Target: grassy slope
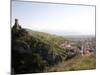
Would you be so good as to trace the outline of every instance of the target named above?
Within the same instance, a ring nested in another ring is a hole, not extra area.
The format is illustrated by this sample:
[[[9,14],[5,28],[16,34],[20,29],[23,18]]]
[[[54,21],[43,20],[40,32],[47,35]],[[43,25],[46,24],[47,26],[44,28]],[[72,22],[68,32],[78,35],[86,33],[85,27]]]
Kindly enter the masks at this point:
[[[66,40],[63,37],[49,34],[47,33],[42,32],[38,32],[26,29],[22,29],[18,30],[16,29],[12,29],[12,36],[13,40],[12,38],[13,42],[12,40],[13,46],[13,54],[15,55],[13,59],[13,62],[15,62],[13,67],[14,67],[15,73],[23,73],[38,72],[43,72],[48,65],[54,65],[63,60],[66,58],[66,52],[63,48],[59,47],[60,43],[62,43],[62,42]],[[20,65],[21,60],[22,61],[26,64],[21,63]],[[27,69],[28,67],[28,71]],[[28,57],[29,56],[31,57]],[[16,63],[17,62],[19,63]],[[16,67],[17,66],[19,67]]]
[[[28,33],[34,37],[38,38],[43,41],[46,41],[50,43],[60,44],[61,42],[62,40],[62,42],[65,41],[65,38],[61,37],[63,36],[58,36],[47,33],[43,32],[32,31],[32,30],[27,29]]]
[[[95,55],[91,55],[89,56],[82,56],[84,57],[80,56],[75,57],[72,59],[70,59],[61,63],[57,65],[56,65],[48,70],[49,71],[65,71],[80,70],[91,69],[95,69],[96,65],[96,61],[95,63],[96,59]],[[62,42],[60,41],[65,41],[63,37],[49,34],[48,33],[38,32],[33,31],[35,32],[31,31],[33,32],[29,31],[29,35],[30,34],[35,37],[38,38],[44,42],[48,42],[55,45],[54,46],[55,49],[53,49],[54,53],[57,53],[57,55],[62,55],[62,52],[64,55],[63,51],[64,52],[63,50],[57,47],[56,48],[56,43],[58,45]]]
[[[72,59],[70,59],[66,61],[64,61],[61,63],[57,65],[56,65],[48,70],[49,71],[54,71],[52,72],[57,71],[69,71],[74,70],[89,69],[95,69],[96,65],[96,64],[95,60],[96,62],[95,55],[90,55],[92,56],[82,56],[84,57],[80,56],[75,57]],[[40,42],[40,41],[47,44],[51,44],[53,48],[54,55],[60,55],[61,57],[65,57],[66,55],[64,50],[59,47],[60,43],[66,40],[63,38],[64,37],[49,34],[48,33],[38,32],[33,31],[29,30],[28,29],[28,33],[33,37],[34,37],[34,40],[38,39],[38,42]],[[28,39],[29,37],[30,36],[25,37]],[[23,36],[22,39],[24,40],[26,39],[23,39]]]
[[[61,36],[53,35],[48,33],[40,32],[29,30],[27,29],[29,34],[34,37],[39,39],[40,41],[50,45],[52,45],[53,49],[53,53],[56,55],[61,55],[65,57],[66,55],[65,54],[65,50],[64,50],[60,47],[59,47],[61,43],[65,41],[65,39]]]
[[[82,70],[95,69],[96,67],[96,59],[95,55],[92,55],[88,56],[79,56],[75,57],[72,59],[70,59],[59,64],[49,69],[50,72],[57,71],[71,71],[78,70]]]

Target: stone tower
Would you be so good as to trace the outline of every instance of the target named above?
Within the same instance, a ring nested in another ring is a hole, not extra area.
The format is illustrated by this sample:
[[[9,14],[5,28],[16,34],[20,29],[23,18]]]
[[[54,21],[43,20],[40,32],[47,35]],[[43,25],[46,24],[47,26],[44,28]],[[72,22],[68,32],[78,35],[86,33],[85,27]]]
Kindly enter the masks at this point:
[[[18,19],[15,19],[15,23],[13,27],[13,29],[15,29],[20,30],[21,28],[21,27],[18,22]]]

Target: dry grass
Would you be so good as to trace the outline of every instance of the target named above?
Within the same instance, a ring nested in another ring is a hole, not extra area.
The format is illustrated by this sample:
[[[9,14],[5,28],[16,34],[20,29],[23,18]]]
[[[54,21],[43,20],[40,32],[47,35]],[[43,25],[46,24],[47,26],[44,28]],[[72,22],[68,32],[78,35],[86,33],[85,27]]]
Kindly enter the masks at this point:
[[[86,56],[88,55],[81,56],[77,56],[73,58],[58,64],[59,65],[56,65],[48,70],[49,72],[53,72],[64,71],[69,71],[80,70],[84,70],[95,69],[96,67],[96,56],[92,54],[93,55]]]

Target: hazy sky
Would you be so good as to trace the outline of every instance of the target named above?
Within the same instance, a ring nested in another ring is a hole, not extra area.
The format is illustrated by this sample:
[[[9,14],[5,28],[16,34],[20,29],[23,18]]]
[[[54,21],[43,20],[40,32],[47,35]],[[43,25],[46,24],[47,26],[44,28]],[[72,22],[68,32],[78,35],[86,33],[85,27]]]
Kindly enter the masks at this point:
[[[66,35],[94,35],[95,33],[95,7],[93,6],[87,6],[77,5],[73,5],[55,4],[41,3],[27,2],[23,2],[13,1],[12,4],[12,25],[14,25],[14,19],[17,18],[19,19],[19,23],[22,27],[27,28],[34,30],[45,32],[48,32],[53,34]]]

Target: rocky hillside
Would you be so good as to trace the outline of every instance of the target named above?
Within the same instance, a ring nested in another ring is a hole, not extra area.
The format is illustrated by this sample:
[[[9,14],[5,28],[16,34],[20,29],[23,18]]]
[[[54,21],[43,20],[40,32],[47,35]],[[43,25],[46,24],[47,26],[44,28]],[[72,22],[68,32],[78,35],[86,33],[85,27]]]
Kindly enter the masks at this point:
[[[12,70],[13,72],[19,74],[19,73],[21,74],[26,73],[41,72],[45,72],[43,71],[47,69],[46,68],[54,65],[57,64],[62,61],[66,59],[67,57],[66,49],[65,51],[64,49],[60,47],[60,44],[66,40],[63,37],[49,34],[48,33],[38,32],[27,29],[25,29],[20,26],[20,29],[17,25],[17,27],[12,27],[12,41],[11,39],[12,43]]]
[[[85,58],[87,57],[78,57],[81,53],[80,54],[81,48],[77,44],[76,42],[70,42],[67,38],[67,41],[64,37],[51,34],[47,33],[34,31],[29,29],[25,29],[18,24],[18,20],[16,18],[15,21],[15,25],[12,27],[11,32],[12,36],[11,37],[11,49],[12,47],[11,54],[11,64],[12,74],[18,74],[35,73],[48,72],[61,71],[72,70],[83,69],[83,68],[77,68],[86,65],[90,64],[92,61],[94,62],[92,67],[91,65],[90,67],[91,67],[95,68],[95,60],[95,56],[93,60],[89,57],[86,61],[90,60],[91,62],[87,63],[85,63]],[[87,66],[85,68],[86,69],[90,69],[92,68],[88,68],[90,66]],[[73,66],[69,66],[72,62]],[[81,63],[77,64],[77,63],[81,61]],[[75,66],[73,69],[74,64]],[[78,62],[76,61],[77,59],[78,61]],[[74,62],[75,60],[76,62],[76,63]],[[80,60],[83,59],[82,61]],[[92,54],[94,54],[93,52]],[[82,66],[81,64],[82,62]],[[65,69],[66,66],[66,70]],[[91,56],[91,53],[90,54]],[[79,65],[81,66],[78,66]]]

